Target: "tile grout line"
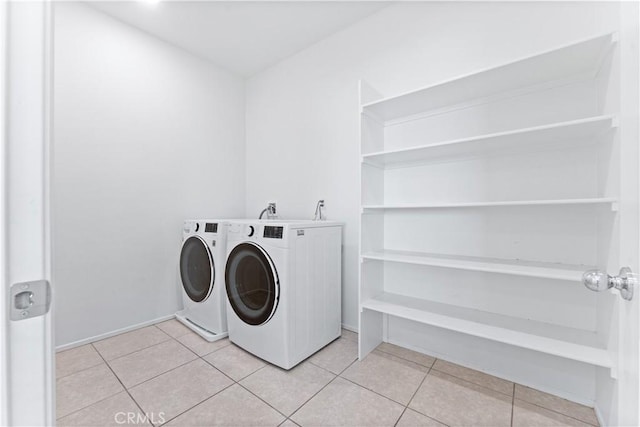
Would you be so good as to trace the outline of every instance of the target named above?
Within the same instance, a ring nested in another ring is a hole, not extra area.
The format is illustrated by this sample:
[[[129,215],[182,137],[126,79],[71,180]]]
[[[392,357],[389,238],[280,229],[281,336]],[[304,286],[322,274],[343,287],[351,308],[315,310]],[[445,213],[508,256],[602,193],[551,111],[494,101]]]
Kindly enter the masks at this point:
[[[387,396],[385,396],[378,392],[369,388],[357,383],[356,382],[344,377],[340,376],[340,378],[345,380],[352,384],[371,392],[390,401],[403,407],[407,406],[406,405],[402,403],[390,398]]]
[[[276,408],[259,396],[238,382],[237,384],[242,388],[261,401],[274,410],[281,415],[286,419],[282,421],[284,422],[289,417]],[[245,377],[246,378],[249,376]]]
[[[100,366],[103,364],[106,366],[123,388],[124,389],[117,392],[76,410],[59,418],[56,417],[56,421],[81,411],[90,407],[96,404],[104,401],[122,392],[126,392],[139,409],[144,413],[144,412],[138,403],[129,392],[127,388],[123,383],[97,348],[95,348],[94,343],[85,344],[91,346],[101,359],[102,361],[101,363],[86,369],[77,372],[82,372],[87,370],[93,368]],[[60,378],[65,378],[74,374],[70,374]],[[136,353],[134,352],[129,354]]]
[[[436,368],[435,365],[438,358],[434,358],[434,361],[429,368],[429,374],[432,370],[447,375],[480,387],[506,396],[510,395],[478,383],[444,371]],[[573,419],[595,427],[599,427],[568,414],[543,406],[537,404],[524,399],[518,399],[535,406]],[[515,403],[515,390],[516,382],[511,381],[478,371],[476,372],[504,381],[511,382],[513,385],[513,391],[511,395],[512,399],[512,407]],[[375,348],[379,351],[422,366],[426,366],[389,352]],[[468,369],[473,369],[458,365]],[[512,409],[512,418],[513,416],[513,407]],[[432,357],[434,356],[426,355]],[[557,397],[557,396],[551,395]]]
[[[173,371],[197,360],[200,359],[224,375],[232,381],[236,381],[232,378],[231,378],[223,372],[218,369],[210,363],[196,353],[174,338],[171,338],[176,341],[183,346],[196,355],[196,358],[186,362],[159,374],[145,380],[137,384],[131,386],[130,389],[137,387],[146,383],[163,375]],[[226,346],[213,351],[213,352],[206,354],[208,355],[213,353],[226,347]],[[105,361],[108,364],[109,363]]]
[[[318,364],[313,362],[310,357],[306,360],[300,363],[304,363],[307,362],[321,369],[334,375],[338,376],[340,375],[354,363],[358,361],[357,355],[356,358],[348,364],[346,368],[342,369],[340,372],[336,374],[336,373]]]
[[[417,362],[387,351],[380,349],[376,347],[373,351],[378,351],[404,360],[431,369],[433,368],[433,366],[438,359],[430,355],[417,352],[414,352],[421,355],[427,356],[434,359],[430,366],[425,365],[421,363]],[[411,351],[415,351],[413,350],[407,349],[407,350]]]
[[[121,393],[126,392],[126,390],[120,390],[120,391],[105,397],[86,406],[85,406],[56,419],[56,425],[59,420],[61,420],[69,416],[73,415],[90,407],[96,404],[100,403]]]
[[[511,413],[511,417],[510,426],[513,427],[514,412],[515,398],[515,383],[513,383],[513,389],[512,400]]]
[[[315,397],[330,384],[335,381],[336,378],[342,378],[340,375],[343,373],[354,364],[358,361],[358,357],[350,363],[338,374],[336,374],[320,366],[315,365],[310,361],[309,363],[334,375],[334,378],[326,384],[308,399],[297,408],[288,418],[290,418],[294,415],[310,401]],[[292,422],[296,422],[292,420]]]
[[[441,370],[436,368],[430,368],[439,373],[453,377],[466,382],[483,388],[503,395],[505,396],[509,396],[513,397],[514,391],[511,395],[494,389],[470,380]],[[515,383],[511,381],[506,380],[484,373],[480,371],[475,371],[504,381],[512,383],[515,390]],[[465,369],[470,369],[469,367]]]
[[[177,369],[185,366],[197,360],[197,358],[188,361],[172,368],[168,370],[158,374],[143,381],[130,386],[127,390],[132,389],[146,383],[159,377],[165,374],[173,371]]]
[[[155,323],[147,326],[129,331],[124,333],[86,344],[84,345],[89,345],[93,346],[94,350],[97,351],[104,360],[107,361],[101,353],[99,349],[95,345],[95,344],[117,337],[130,333],[142,330],[142,329],[154,327],[164,335],[168,338],[163,340],[146,346],[128,353],[120,355],[110,360],[115,360],[135,353],[146,349],[166,342],[174,338],[167,334],[159,328],[155,327]]]
[[[165,425],[194,408],[198,406],[222,392],[233,386],[233,385],[238,383],[232,378],[209,362],[203,358],[227,347],[228,345],[218,348],[201,356],[192,349],[181,342],[178,338],[189,334],[189,332],[177,337],[170,337],[181,345],[186,348],[196,356],[196,358],[182,365],[181,365],[147,380],[133,387],[136,387],[145,383],[153,379],[186,365],[187,364],[197,360],[201,360],[206,364],[214,369],[230,380],[230,384],[208,397],[181,412],[170,419],[159,425]],[[220,341],[229,338],[222,338]]]
[[[114,376],[123,388],[124,389],[74,411],[59,418],[56,415],[56,421],[86,409],[93,405],[104,401],[124,391],[126,392],[140,410],[144,413],[144,412],[138,403],[129,392],[127,388],[113,370],[105,358],[95,346],[95,343],[109,339],[114,337],[110,337],[98,341],[85,344],[86,346],[90,346],[100,358],[102,362],[90,367],[59,378],[56,376],[56,380],[68,377],[77,373],[83,372],[89,369],[95,368],[104,364]],[[133,354],[137,352],[168,341],[173,338],[158,328],[156,328],[168,337],[168,339],[133,352],[120,356],[114,360]],[[153,324],[117,335],[113,336],[116,337],[131,332],[137,331],[149,327],[155,327],[155,324]],[[62,353],[75,349],[69,349],[58,353]]]
[[[339,376],[334,374],[335,376],[326,384],[321,388],[313,395],[298,407],[288,418],[290,418],[294,416],[301,409],[327,387],[336,380]],[[295,422],[296,421],[291,420],[296,424],[299,424]]]
[[[412,395],[408,402],[405,406],[400,416],[394,425],[394,427],[397,426],[397,425],[402,418],[414,398],[424,383],[432,368],[429,368],[429,369]]]
[[[216,349],[201,355],[199,354],[194,350],[189,347],[185,344],[180,341],[176,338],[176,341],[180,342],[182,345],[188,348],[198,356],[196,357],[202,358],[204,361],[204,357],[208,356],[219,351],[224,349],[231,345],[233,344],[229,341],[229,344],[226,345],[221,347],[216,348]],[[225,340],[225,339],[229,340],[227,339],[229,338],[224,338],[213,342],[220,342]],[[212,342],[207,342],[210,343]]]
[[[285,418],[283,422],[289,420],[293,423],[292,417],[327,387],[339,377],[358,387],[362,388],[399,405],[403,406],[403,410],[394,425],[397,425],[408,409],[415,410],[409,406],[424,383],[429,375],[434,371],[446,375],[487,390],[507,396],[508,394],[494,389],[462,377],[441,370],[434,367],[438,359],[428,355],[434,359],[430,367],[404,357],[390,352],[378,349],[381,353],[401,359],[398,362],[404,361],[427,368],[427,371],[419,386],[414,392],[406,405],[396,401],[373,390],[361,385],[356,382],[342,376],[348,369],[358,362],[357,355],[355,360],[348,364],[340,373],[336,374],[328,369],[315,363],[310,360],[303,361],[303,363],[308,362],[313,366],[321,369],[333,375],[332,379],[306,400],[294,411],[288,416],[240,383],[242,381],[265,368],[272,365],[268,363],[236,381],[204,358],[217,352],[229,346],[227,344],[201,356],[194,350],[179,340],[179,338],[189,335],[189,331],[175,337],[166,332],[155,324],[154,324],[128,332],[132,332],[149,327],[153,327],[166,336],[166,339],[126,354],[121,355],[109,361],[108,362],[95,345],[102,340],[86,344],[92,348],[98,355],[101,360],[100,363],[60,377],[55,380],[66,378],[75,374],[99,367],[103,362],[124,389],[83,407],[56,419],[62,419],[77,413],[117,395],[124,390],[141,412],[145,413],[143,409],[130,392],[130,390],[146,383],[163,375],[171,372],[199,359],[206,363],[231,381],[229,385],[221,389],[215,393],[171,418],[163,423],[164,425],[207,401],[236,384],[264,403]],[[117,360],[166,343],[171,340],[176,341],[180,347],[183,347],[195,356],[195,358],[166,371],[145,380],[128,388],[124,384],[112,368],[110,363]],[[596,427],[597,426],[574,416],[521,398],[520,400],[535,407]],[[510,425],[513,426],[514,420],[516,383],[510,381],[513,384],[511,396],[512,403]],[[415,411],[431,419],[440,422],[440,421],[418,411]],[[326,345],[323,349],[334,343],[336,340]],[[482,374],[492,377],[492,375],[477,371]],[[64,353],[74,349],[69,349],[58,353]],[[498,377],[493,377],[503,381],[508,381]],[[338,339],[350,340],[341,336]],[[129,333],[125,332],[124,334],[116,335],[115,337]],[[587,408],[585,405],[579,405]]]
[[[530,401],[523,398],[519,398],[516,400],[519,400],[526,403],[548,411],[573,419],[585,424],[595,427],[600,427],[599,424],[592,424],[588,422],[573,416],[538,404]],[[570,403],[576,404],[594,411],[594,409],[584,405],[582,405],[549,393],[545,393],[555,398],[558,398],[566,401]],[[515,387],[518,385],[529,388],[535,391],[543,392],[539,390],[532,388],[516,383],[514,383],[514,393],[513,400],[515,406],[515,399],[516,401],[515,392]]]
[[[139,349],[134,351],[108,360],[103,356],[98,349],[94,347],[98,353],[100,353],[100,354],[107,363],[110,362],[141,352],[168,342],[173,340],[179,342],[172,337],[167,335],[168,338],[164,340],[150,345]],[[93,345],[93,343],[90,344]]]
[[[102,357],[100,362],[94,365],[81,369],[65,375],[61,376],[56,376],[56,381],[77,374],[99,366],[104,363],[105,363],[103,358],[102,360]]]
[[[512,395],[502,392],[496,390],[492,388],[477,383],[464,378],[462,378],[458,376],[432,368],[430,371],[432,370],[441,374],[455,378],[458,380],[462,381],[492,392],[495,393],[508,397],[513,397]]]
[[[445,426],[449,427],[449,425],[418,410],[413,408],[409,408],[409,406],[424,383],[431,372],[431,371],[435,370],[437,372],[442,372],[433,368],[434,364],[438,359],[434,357],[434,361],[423,379],[421,383],[412,396],[405,408],[405,410],[401,416],[398,420],[398,422],[407,409],[417,412],[417,413],[437,422]]]
[[[507,396],[510,395],[505,393],[494,389],[462,377],[450,373],[439,369],[435,367],[437,360],[442,360],[448,363],[452,363],[453,362],[448,362],[442,359],[439,359],[430,355],[417,352],[416,353],[430,357],[434,359],[433,363],[429,366],[411,360],[393,353],[383,350],[376,348],[375,350],[379,351],[384,353],[416,364],[425,367],[429,369],[428,374],[432,370],[454,377],[467,382]],[[515,388],[515,382],[511,381],[488,374],[481,371],[475,371],[482,374],[504,381],[512,383]],[[467,369],[474,370],[470,368],[467,368],[461,365],[457,365]]]
[[[179,337],[170,337],[174,340],[194,354],[195,354],[196,358],[186,363],[169,370],[132,387],[136,387],[145,383],[153,379],[170,372],[197,360],[202,360],[206,364],[214,369],[230,380],[230,384],[215,393],[183,411],[170,419],[159,425],[164,425],[203,403],[217,395],[237,383],[235,380],[209,362],[203,358],[214,353],[227,347],[228,346],[223,346],[201,356],[177,339]],[[183,336],[188,334],[184,334]]]
[[[165,421],[164,423],[159,425],[165,425],[170,422],[174,420],[184,414],[214,397],[236,384],[238,384],[234,382],[233,382],[217,392],[201,401],[194,405],[181,412],[170,419]]]
[[[252,372],[246,375],[238,380],[237,381],[219,369],[212,363],[203,358],[207,356],[225,348],[229,346],[225,346],[199,357],[206,363],[223,374],[233,382],[230,386],[225,388],[225,390],[233,385],[237,385],[248,392],[254,396],[281,415],[285,418],[283,421],[284,423],[289,417],[258,396],[250,390],[243,386],[240,382],[241,381],[269,366],[269,364],[264,365]],[[205,400],[209,400],[212,396]],[[240,349],[244,352],[246,350]],[[194,408],[192,406],[189,410]],[[200,404],[205,401],[198,403]]]
[[[112,373],[114,376],[122,386],[129,397],[143,414],[146,416],[146,413],[138,403],[133,397],[127,388],[123,383],[104,358],[103,359],[108,368]],[[94,350],[95,350],[99,353],[97,349],[94,346]],[[99,357],[102,357],[101,353]]]
[[[145,380],[139,383],[132,385],[128,388],[122,383],[117,375],[113,370],[110,365],[108,361],[100,354],[98,350],[94,348],[98,353],[105,363],[118,379],[126,390],[132,389],[136,387],[146,383],[167,373],[171,372],[192,362],[198,359],[202,359],[199,355],[172,336],[169,336],[169,339],[150,346],[133,352],[128,354],[111,360],[111,362],[119,359],[123,357],[129,356],[134,354],[151,348],[160,345],[172,340],[192,353],[197,357],[188,361],[156,375]],[[154,327],[155,325],[149,325]],[[93,343],[89,344],[93,346]]]
[[[600,427],[598,426],[590,423],[583,420],[559,411],[543,406],[537,404],[526,400],[524,399],[516,399],[528,404],[554,413],[580,422],[593,427]],[[514,405],[516,400],[514,395]],[[590,408],[588,409],[592,409],[594,408]],[[556,397],[558,396],[553,396]],[[571,402],[574,403],[576,402]]]

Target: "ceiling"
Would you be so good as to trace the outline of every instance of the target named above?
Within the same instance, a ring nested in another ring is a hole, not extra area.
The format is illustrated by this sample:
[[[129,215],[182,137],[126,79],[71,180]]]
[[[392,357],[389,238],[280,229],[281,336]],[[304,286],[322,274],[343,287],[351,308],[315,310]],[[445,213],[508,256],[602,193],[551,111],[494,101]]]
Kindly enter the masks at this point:
[[[246,77],[253,75],[316,42],[374,13],[389,4],[385,2],[351,1],[174,1],[154,3],[150,1],[104,1],[87,3],[93,7],[126,23],[132,25],[231,71]]]

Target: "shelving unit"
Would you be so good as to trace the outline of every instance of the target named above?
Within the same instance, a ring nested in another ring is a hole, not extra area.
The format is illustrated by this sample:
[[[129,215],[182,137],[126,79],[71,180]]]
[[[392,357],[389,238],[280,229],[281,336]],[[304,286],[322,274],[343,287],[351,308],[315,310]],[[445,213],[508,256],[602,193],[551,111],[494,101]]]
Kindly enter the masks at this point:
[[[361,152],[360,331],[359,354],[361,359],[394,332],[395,318],[526,349],[544,355],[615,371],[608,331],[596,325],[596,301],[580,283],[584,271],[608,263],[607,248],[614,229],[619,201],[616,174],[617,103],[608,101],[611,59],[617,43],[616,33],[606,33],[395,96],[383,97],[366,85],[361,85]],[[547,295],[539,298],[527,288],[533,284],[548,291],[563,285],[557,301]],[[474,298],[459,298],[465,291],[483,301],[474,308]],[[454,282],[456,271],[464,271],[465,283]],[[517,317],[519,304],[527,304],[524,317]],[[584,316],[592,308],[594,314],[572,319],[576,312]]]
[[[370,260],[429,266],[453,269],[529,277],[533,277],[574,282],[580,282],[584,271],[595,268],[595,266],[575,265],[569,265],[557,263],[548,263],[490,258],[421,253],[405,251],[386,250],[362,253],[362,260]]]
[[[362,104],[362,111],[366,114],[372,114],[376,119],[386,122],[410,117],[440,108],[507,93],[513,94],[513,91],[528,91],[559,84],[573,78],[594,78],[607,54],[617,42],[617,35],[612,32],[555,48],[539,54],[529,56],[494,67],[482,70],[406,93]]]
[[[569,199],[547,200],[530,200],[508,201],[482,202],[456,203],[405,204],[381,205],[362,205],[363,211],[388,210],[430,209],[447,209],[468,208],[491,207],[506,207],[529,206],[577,205],[596,205],[598,204],[611,205],[613,211],[614,207],[618,200],[614,198],[590,198],[586,199]]]
[[[617,126],[615,116],[599,116],[589,118],[569,121],[547,125],[471,137],[442,142],[404,149],[384,151],[362,155],[362,161],[367,164],[383,168],[399,167],[427,162],[440,161],[452,158],[464,156],[465,158],[508,150],[526,150],[546,148],[560,148],[560,146],[570,146],[580,144],[590,144],[595,142],[597,137]]]
[[[564,327],[508,316],[499,315],[466,308],[388,293],[384,293],[362,303],[362,308],[446,329],[553,355],[612,369],[614,365],[610,354],[605,347],[599,345],[597,335],[577,329]]]

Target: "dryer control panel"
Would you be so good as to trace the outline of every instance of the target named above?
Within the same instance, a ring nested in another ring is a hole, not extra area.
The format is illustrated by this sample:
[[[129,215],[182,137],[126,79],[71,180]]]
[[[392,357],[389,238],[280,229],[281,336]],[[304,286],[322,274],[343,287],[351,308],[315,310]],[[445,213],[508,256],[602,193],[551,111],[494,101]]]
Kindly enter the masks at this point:
[[[263,237],[265,238],[269,238],[282,239],[283,237],[283,228],[285,227],[279,226],[265,226],[264,228]]]

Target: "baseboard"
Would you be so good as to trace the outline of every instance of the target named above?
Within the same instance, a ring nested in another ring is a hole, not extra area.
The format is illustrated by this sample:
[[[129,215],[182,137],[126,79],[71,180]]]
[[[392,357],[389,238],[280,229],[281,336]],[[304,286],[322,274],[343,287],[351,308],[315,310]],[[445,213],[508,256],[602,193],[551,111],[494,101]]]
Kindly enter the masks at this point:
[[[164,321],[169,320],[175,317],[175,313],[170,315],[168,315],[148,321],[126,327],[95,336],[73,342],[56,347],[56,352],[66,350],[77,347],[94,342],[117,335],[154,324],[160,322]]]
[[[123,333],[151,325],[157,323],[175,318],[175,314],[171,314],[152,320],[144,322],[123,328],[102,334],[84,339],[69,343],[56,347],[56,352],[67,350],[104,339]],[[342,324],[343,329],[353,332],[358,333],[358,328],[348,325]]]
[[[359,333],[358,329],[359,328],[348,325],[347,325],[343,323],[342,326],[343,329],[356,333]]]

